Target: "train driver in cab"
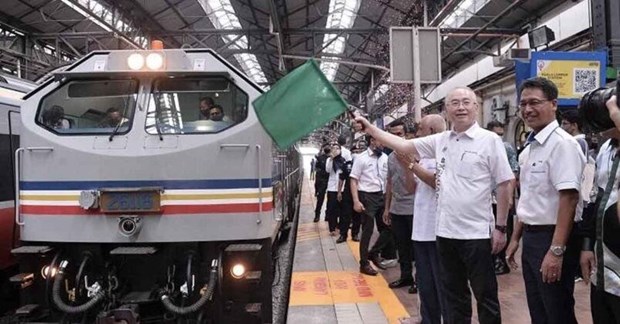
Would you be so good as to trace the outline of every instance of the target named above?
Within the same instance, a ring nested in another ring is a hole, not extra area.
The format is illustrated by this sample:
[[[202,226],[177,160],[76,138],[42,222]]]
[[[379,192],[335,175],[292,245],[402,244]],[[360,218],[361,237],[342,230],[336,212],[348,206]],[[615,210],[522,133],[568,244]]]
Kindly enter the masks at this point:
[[[214,100],[210,97],[202,97],[200,100],[199,104],[199,108],[200,114],[198,120],[209,120],[210,118],[210,109],[215,105]]]
[[[209,113],[209,118],[213,125],[217,130],[225,128],[231,125],[233,123],[224,114],[224,112],[223,107],[217,104],[214,105],[214,106],[210,108]]]
[[[99,127],[106,128],[113,128],[118,126],[122,126],[128,122],[128,119],[123,117],[123,115],[119,109],[114,107],[110,107],[112,108],[107,109],[106,114],[102,121],[100,122]]]
[[[56,129],[66,129],[70,128],[70,124],[68,120],[63,116],[65,116],[63,107],[55,105],[49,109],[43,112],[42,116],[42,120],[43,124],[51,128]]]

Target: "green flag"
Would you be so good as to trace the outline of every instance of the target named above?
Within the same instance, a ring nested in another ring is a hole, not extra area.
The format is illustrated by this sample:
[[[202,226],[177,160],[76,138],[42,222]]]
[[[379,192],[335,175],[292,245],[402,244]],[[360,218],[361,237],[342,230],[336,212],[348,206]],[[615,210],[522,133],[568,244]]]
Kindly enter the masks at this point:
[[[253,105],[260,122],[279,148],[283,149],[345,112],[347,105],[333,85],[329,82],[314,59],[308,61],[289,73],[272,86],[271,89],[253,101]]]

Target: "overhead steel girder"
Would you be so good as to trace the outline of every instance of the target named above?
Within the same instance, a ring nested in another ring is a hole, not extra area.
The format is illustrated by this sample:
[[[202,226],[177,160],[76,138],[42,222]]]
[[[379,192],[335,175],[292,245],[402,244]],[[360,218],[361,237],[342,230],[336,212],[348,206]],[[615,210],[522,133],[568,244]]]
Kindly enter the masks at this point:
[[[133,21],[130,19],[123,19],[118,10],[110,10],[110,8],[105,8],[112,12],[112,21],[115,23],[122,20],[127,25],[129,30],[121,30],[110,24],[105,19],[105,15],[102,10],[99,14],[90,9],[90,0],[87,1],[87,6],[84,6],[76,0],[68,0],[74,6],[86,12],[96,19],[103,25],[110,29],[113,33],[117,34],[117,38],[128,44],[130,46],[136,48],[142,48],[142,46],[134,41],[134,39],[140,36],[144,37],[147,35],[141,35],[141,28],[133,25]]]
[[[527,0],[516,0],[513,2],[492,19],[485,24],[472,34],[463,41],[442,56],[442,61],[457,51],[474,38],[479,34],[483,32],[489,28],[494,23],[502,18],[507,14],[519,6]]]

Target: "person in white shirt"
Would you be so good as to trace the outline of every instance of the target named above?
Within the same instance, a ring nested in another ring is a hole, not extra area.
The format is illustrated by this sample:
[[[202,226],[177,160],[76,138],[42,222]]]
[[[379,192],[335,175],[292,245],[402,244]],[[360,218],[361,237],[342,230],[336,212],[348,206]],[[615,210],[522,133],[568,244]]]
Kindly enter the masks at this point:
[[[341,188],[338,187],[343,185],[339,185],[340,173],[341,175],[347,161],[351,161],[350,152],[347,157],[338,143],[332,143],[330,155],[326,162],[326,171],[329,172],[329,177],[327,189],[327,207],[326,214],[330,235],[335,236],[336,234],[336,229],[339,228],[339,219],[342,215],[342,197],[338,197],[338,192],[341,192]]]
[[[534,130],[527,138],[528,144],[519,156],[521,194],[517,208],[517,221],[506,255],[512,267],[516,267],[514,256],[523,235],[522,265],[528,305],[532,323],[559,323],[566,324],[577,323],[574,312],[574,280],[579,260],[580,243],[572,225],[581,215],[582,201],[579,194],[585,161],[585,157],[574,137],[562,129],[556,120],[558,89],[554,83],[544,78],[537,77],[524,81],[520,88],[520,114],[526,125]]]
[[[414,202],[412,233],[413,249],[416,262],[416,273],[420,298],[420,312],[422,319],[422,324],[430,324],[441,323],[442,316],[445,312],[445,300],[441,291],[440,270],[436,245],[436,231],[437,219],[436,215],[437,201],[435,178],[436,160],[429,158],[425,158],[416,163],[410,163],[406,166],[415,175],[416,191]],[[427,115],[421,121],[417,137],[424,137],[443,132],[446,128],[444,119],[438,115]]]
[[[450,91],[445,99],[447,115],[453,126],[452,130],[421,138],[406,140],[382,131],[362,117],[356,117],[356,121],[361,122],[368,133],[386,145],[401,153],[418,155],[422,158],[435,158],[437,162],[436,181],[438,196],[437,214],[438,222],[436,230],[442,288],[446,299],[446,323],[470,323],[472,314],[470,286],[476,298],[479,323],[501,323],[501,315],[492,255],[500,251],[506,243],[505,231],[509,200],[509,183],[514,177],[506,156],[502,140],[494,133],[481,128],[477,123],[478,103],[475,93],[468,87],[459,87]],[[494,221],[491,206],[491,193],[493,184],[497,184],[497,220]]]
[[[382,268],[377,255],[369,255],[369,244],[374,228],[375,219],[380,219],[382,215],[384,207],[384,194],[387,171],[387,155],[383,154],[381,144],[375,139],[367,135],[369,146],[367,150],[359,154],[353,164],[350,176],[350,184],[353,201],[354,210],[361,214],[362,232],[360,246],[360,272],[367,275],[376,276],[378,272],[370,265],[369,260],[373,262],[377,267]]]

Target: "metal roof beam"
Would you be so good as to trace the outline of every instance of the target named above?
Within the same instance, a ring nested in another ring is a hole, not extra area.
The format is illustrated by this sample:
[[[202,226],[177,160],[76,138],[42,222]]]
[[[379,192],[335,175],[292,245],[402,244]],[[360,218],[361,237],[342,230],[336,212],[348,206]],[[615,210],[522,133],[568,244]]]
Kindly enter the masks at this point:
[[[507,7],[499,13],[499,14],[489,21],[466,39],[453,48],[446,54],[442,55],[442,61],[444,60],[452,54],[457,51],[471,40],[475,38],[476,36],[484,31],[494,23],[499,20],[518,6],[527,0],[516,0]]]
[[[105,8],[108,10],[108,14],[112,14],[112,20],[114,24],[119,21],[123,21],[132,30],[131,33],[121,30],[110,24],[105,20],[107,14],[102,11],[100,15],[98,15],[88,7],[83,6],[82,4],[75,0],[66,0],[76,7],[86,12],[100,23],[118,35],[117,38],[121,40],[130,46],[136,48],[142,48],[142,46],[133,40],[139,36],[147,36],[145,35],[140,35],[140,30],[137,26],[133,26],[129,25],[132,21],[123,18],[117,10],[110,10],[110,8]],[[90,0],[88,2],[89,5],[91,3]]]

